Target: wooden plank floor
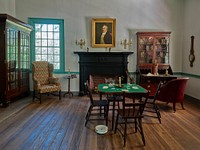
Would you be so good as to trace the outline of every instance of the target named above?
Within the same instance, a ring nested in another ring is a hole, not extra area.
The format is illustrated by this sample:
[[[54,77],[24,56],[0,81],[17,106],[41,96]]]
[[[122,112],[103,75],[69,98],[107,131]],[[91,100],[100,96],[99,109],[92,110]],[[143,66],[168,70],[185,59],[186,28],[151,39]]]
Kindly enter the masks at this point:
[[[127,145],[124,149],[123,144],[123,140],[118,131],[115,135],[111,128],[111,116],[109,116],[109,132],[104,135],[99,135],[94,132],[94,129],[97,124],[103,124],[105,121],[92,121],[88,123],[87,127],[84,127],[85,115],[89,105],[89,100],[86,96],[82,97],[75,96],[72,98],[64,98],[60,101],[55,97],[49,97],[45,97],[41,105],[38,101],[32,102],[31,97],[20,100],[10,104],[10,106],[6,108],[0,108],[0,149],[5,150],[14,150],[51,149],[58,150],[56,149],[67,150],[110,150],[114,149],[119,150],[123,149],[166,150],[195,150],[200,149],[200,103],[194,103],[191,99],[187,98],[184,104],[186,110],[182,110],[181,106],[177,103],[177,109],[176,113],[173,113],[171,104],[166,105],[165,103],[158,102],[162,117],[162,121],[161,125],[156,118],[145,117],[143,121],[143,127],[146,141],[146,145],[144,147],[139,133],[134,133],[133,128],[129,126],[127,141]]]

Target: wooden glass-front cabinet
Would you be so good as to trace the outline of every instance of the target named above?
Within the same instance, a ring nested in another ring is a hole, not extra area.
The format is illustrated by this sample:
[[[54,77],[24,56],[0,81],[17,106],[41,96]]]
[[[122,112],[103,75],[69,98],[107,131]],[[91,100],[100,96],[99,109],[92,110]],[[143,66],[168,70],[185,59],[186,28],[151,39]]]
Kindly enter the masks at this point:
[[[17,97],[30,92],[29,84],[29,80],[30,52],[30,33],[32,29],[33,28],[29,25],[13,17],[6,14],[0,14],[0,52],[1,50],[0,61],[0,101],[1,105],[7,105],[9,102]]]
[[[151,64],[155,62],[155,60],[160,64],[169,64],[169,48],[170,36],[170,32],[138,32],[137,34],[138,52],[137,50],[138,56],[138,65],[143,64]]]
[[[166,73],[170,75],[174,74],[173,73],[171,68],[169,64],[169,54],[170,32],[138,32],[137,35],[137,57],[137,83],[139,84],[150,92],[149,96],[153,97],[155,94],[158,85],[160,81],[166,82],[170,80],[176,78],[172,76],[166,76]]]

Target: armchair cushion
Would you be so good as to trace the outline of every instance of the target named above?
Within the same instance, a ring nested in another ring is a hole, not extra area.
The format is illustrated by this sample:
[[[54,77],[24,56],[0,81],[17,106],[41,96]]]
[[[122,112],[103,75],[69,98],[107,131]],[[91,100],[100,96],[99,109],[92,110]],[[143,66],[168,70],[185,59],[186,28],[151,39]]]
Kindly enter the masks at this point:
[[[49,93],[53,92],[60,91],[60,86],[58,86],[54,84],[50,84],[48,85],[44,85],[40,87],[39,92],[42,93]]]
[[[52,84],[60,85],[59,80],[59,78],[53,77],[49,77],[49,83]]]

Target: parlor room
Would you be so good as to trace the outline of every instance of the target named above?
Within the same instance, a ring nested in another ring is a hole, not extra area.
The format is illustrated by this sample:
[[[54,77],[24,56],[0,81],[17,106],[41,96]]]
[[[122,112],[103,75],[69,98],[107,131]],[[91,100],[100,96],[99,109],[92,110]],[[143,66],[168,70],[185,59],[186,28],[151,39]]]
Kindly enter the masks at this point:
[[[199,65],[200,59],[200,22],[199,17],[200,9],[200,1],[196,0],[55,0],[0,0],[0,133],[0,150],[26,150],[38,149],[47,150],[51,149],[60,150],[114,150],[125,149],[130,150],[134,149],[151,150],[195,150],[200,149],[200,69]]]

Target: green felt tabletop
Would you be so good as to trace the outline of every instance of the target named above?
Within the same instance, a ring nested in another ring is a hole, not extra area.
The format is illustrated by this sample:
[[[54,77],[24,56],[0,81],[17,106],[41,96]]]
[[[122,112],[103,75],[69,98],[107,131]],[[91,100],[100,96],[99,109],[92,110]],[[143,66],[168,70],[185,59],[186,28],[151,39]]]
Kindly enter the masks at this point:
[[[121,93],[125,92],[126,93],[147,93],[148,91],[142,87],[136,84],[122,84],[122,87],[118,87],[118,85],[106,84],[99,84],[98,87],[98,91],[104,93]]]

